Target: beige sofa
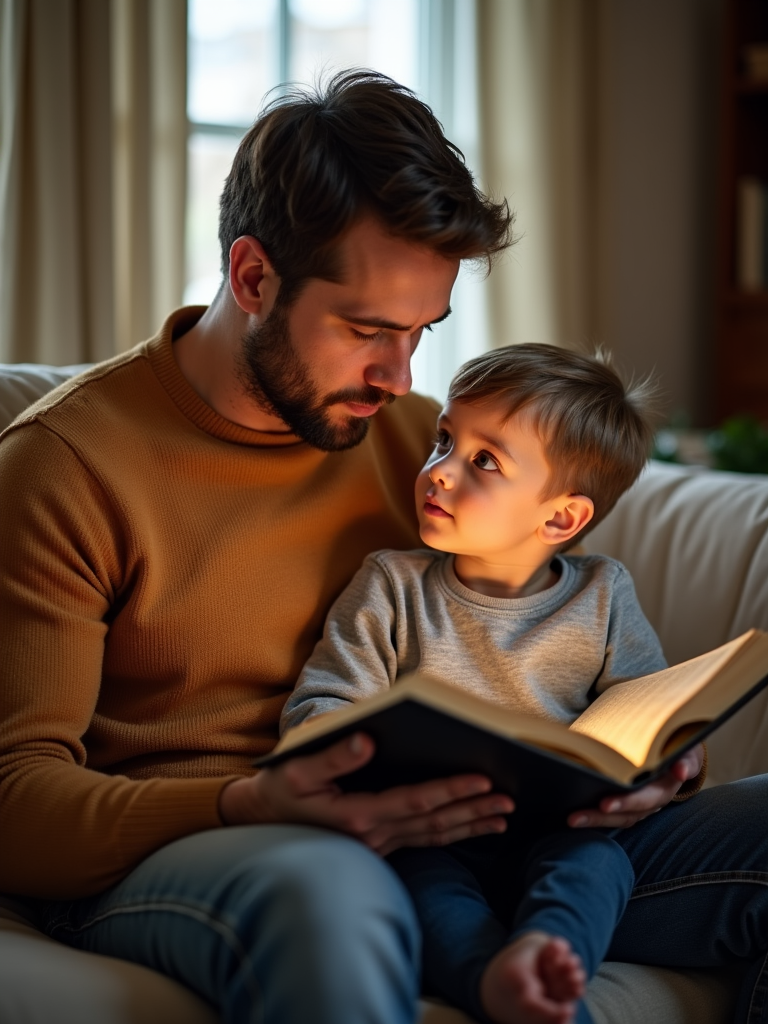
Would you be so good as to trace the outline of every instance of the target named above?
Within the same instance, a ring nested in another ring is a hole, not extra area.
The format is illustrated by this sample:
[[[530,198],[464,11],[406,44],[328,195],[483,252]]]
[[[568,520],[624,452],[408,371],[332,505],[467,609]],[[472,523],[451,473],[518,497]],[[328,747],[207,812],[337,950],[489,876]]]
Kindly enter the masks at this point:
[[[620,558],[634,574],[641,603],[658,632],[670,661],[692,657],[755,625],[768,630],[768,479],[651,464],[637,485],[588,539],[587,548]],[[173,982],[142,967],[65,948],[42,935],[23,906],[0,897],[0,1023],[7,1024],[215,1024],[217,1017],[211,1008]],[[607,963],[590,985],[588,1002],[596,1024],[723,1024],[731,1020],[735,979],[726,972],[675,971]],[[710,781],[722,782],[768,770],[768,691],[718,732],[710,743]],[[38,396],[71,374],[72,368],[55,369],[21,365],[0,367],[0,429]],[[469,1024],[465,1016],[449,1008],[425,1002],[420,1024]]]

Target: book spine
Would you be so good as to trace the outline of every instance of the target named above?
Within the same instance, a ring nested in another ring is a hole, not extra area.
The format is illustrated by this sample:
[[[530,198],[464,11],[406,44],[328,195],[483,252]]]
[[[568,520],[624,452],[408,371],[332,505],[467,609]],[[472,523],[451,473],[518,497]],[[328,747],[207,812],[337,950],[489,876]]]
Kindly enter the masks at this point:
[[[748,292],[760,291],[764,286],[765,244],[764,240],[765,192],[762,181],[750,176],[740,178],[737,183],[737,227],[736,282],[739,289]]]

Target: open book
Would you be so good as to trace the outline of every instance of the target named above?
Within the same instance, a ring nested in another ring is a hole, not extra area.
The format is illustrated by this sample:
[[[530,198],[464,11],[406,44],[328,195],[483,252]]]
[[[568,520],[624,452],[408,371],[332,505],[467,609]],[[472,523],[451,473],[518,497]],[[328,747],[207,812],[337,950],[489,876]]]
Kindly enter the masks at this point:
[[[311,720],[286,733],[272,753],[256,762],[260,766],[274,765],[295,756],[313,753],[356,731],[364,731],[376,741],[376,754],[368,765],[339,781],[345,789],[379,790],[396,785],[467,772],[488,774],[497,789],[509,793],[516,801],[518,813],[549,817],[596,804],[604,796],[634,789],[663,773],[682,752],[699,742],[768,684],[768,633],[753,629],[714,651],[653,674],[614,685],[596,699],[571,726],[506,710],[436,679],[416,674],[401,678],[388,692]]]

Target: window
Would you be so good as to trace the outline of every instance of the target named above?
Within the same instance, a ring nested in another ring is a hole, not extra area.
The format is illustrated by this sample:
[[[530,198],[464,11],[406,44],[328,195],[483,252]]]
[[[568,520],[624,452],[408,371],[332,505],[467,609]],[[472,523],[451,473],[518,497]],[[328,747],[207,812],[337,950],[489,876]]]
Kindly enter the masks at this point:
[[[218,198],[240,139],[259,112],[268,93],[285,82],[312,83],[321,72],[350,67],[369,67],[387,74],[425,96],[475,172],[478,158],[474,40],[474,6],[477,0],[190,0],[188,34],[188,187],[185,303],[209,303],[219,286]],[[457,312],[421,343],[414,360],[415,387],[442,398],[452,373],[462,360],[486,348],[482,275],[463,271],[453,303]]]

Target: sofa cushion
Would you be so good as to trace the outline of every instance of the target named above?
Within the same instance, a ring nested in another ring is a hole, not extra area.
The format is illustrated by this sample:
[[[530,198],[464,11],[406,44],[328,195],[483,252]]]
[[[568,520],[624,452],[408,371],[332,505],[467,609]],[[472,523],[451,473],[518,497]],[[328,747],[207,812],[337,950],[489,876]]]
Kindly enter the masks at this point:
[[[60,367],[51,367],[32,364],[0,364],[0,432],[4,429],[14,418],[35,401],[66,380],[88,368],[88,364]]]
[[[116,959],[70,949],[38,933],[23,913],[23,908],[0,898],[0,1021],[16,1024],[81,1024],[92,1021],[102,1024],[217,1024],[218,1016],[205,1002],[175,982],[144,967]],[[606,963],[589,985],[587,1002],[595,1024],[726,1024],[731,1019],[736,980],[728,971],[671,971],[662,968]],[[468,1017],[456,1009],[427,1000],[420,1005],[419,1024],[473,1024]]]
[[[651,462],[636,484],[620,500],[613,512],[585,538],[585,550],[607,554],[623,562],[632,573],[641,605],[656,630],[670,664],[686,660],[726,642],[754,626],[768,631],[768,476],[727,473]],[[764,692],[713,734],[709,742],[709,784],[725,782],[768,771],[768,691]]]
[[[739,978],[739,971],[718,970],[710,971],[678,970],[607,962],[603,964],[589,986],[586,1001],[594,1024],[719,1024],[726,1024],[732,1020],[734,998]],[[439,1003],[425,1002],[418,1024],[472,1024],[469,1018],[459,1011]]]
[[[88,1021],[103,1024],[216,1024],[219,1018],[211,1007],[181,985],[145,967],[113,958],[73,950],[45,936],[7,904],[0,906],[0,1021],[16,1024],[83,1024]]]

